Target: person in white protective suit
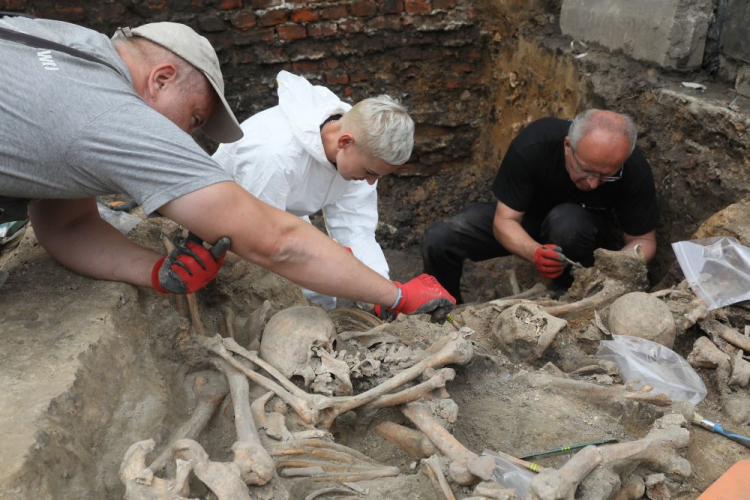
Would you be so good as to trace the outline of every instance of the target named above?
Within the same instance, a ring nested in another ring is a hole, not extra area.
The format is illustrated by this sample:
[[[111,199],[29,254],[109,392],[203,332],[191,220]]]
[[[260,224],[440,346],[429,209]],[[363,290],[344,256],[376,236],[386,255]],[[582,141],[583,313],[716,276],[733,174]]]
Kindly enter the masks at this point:
[[[361,101],[352,107],[325,87],[312,85],[304,78],[282,70],[277,77],[279,104],[253,116],[240,124],[245,136],[240,141],[220,146],[213,158],[229,172],[241,186],[266,203],[309,220],[308,216],[322,209],[329,236],[350,249],[359,260],[387,279],[389,268],[382,250],[374,238],[378,219],[376,186],[378,178],[391,173],[410,158],[413,146],[414,124],[403,105],[385,95]],[[305,290],[307,299],[328,309],[335,308],[336,299]]]

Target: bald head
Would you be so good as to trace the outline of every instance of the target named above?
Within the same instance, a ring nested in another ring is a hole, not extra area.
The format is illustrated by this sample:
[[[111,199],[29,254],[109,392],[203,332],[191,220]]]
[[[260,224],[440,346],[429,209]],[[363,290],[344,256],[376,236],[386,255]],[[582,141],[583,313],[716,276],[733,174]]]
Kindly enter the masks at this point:
[[[628,144],[628,155],[635,149],[637,133],[634,123],[629,116],[610,111],[591,109],[580,113],[573,121],[567,134],[572,147],[575,151],[582,140],[592,134],[597,137],[590,137],[599,141],[610,141],[618,143],[625,139]]]

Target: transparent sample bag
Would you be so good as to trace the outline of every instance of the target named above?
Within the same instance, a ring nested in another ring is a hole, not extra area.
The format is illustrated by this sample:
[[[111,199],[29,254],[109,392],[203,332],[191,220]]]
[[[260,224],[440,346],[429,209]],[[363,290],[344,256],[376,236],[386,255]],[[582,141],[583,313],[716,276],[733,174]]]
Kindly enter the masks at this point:
[[[613,335],[613,341],[601,341],[595,357],[616,363],[620,369],[620,374],[624,382],[639,381],[633,388],[638,389],[647,384],[653,387],[651,393],[656,394],[665,394],[675,401],[689,401],[695,406],[708,394],[705,385],[700,377],[684,358],[670,349],[660,344],[641,338],[629,336]]]
[[[494,468],[492,479],[503,487],[516,490],[517,498],[527,499],[529,487],[531,482],[536,475],[530,471],[508,461],[489,449],[485,449],[481,456],[491,456],[495,461],[495,470]]]
[[[727,237],[710,238],[673,243],[672,246],[688,284],[696,295],[705,302],[709,310],[715,309],[741,301],[750,300],[750,249],[740,244],[735,238]]]

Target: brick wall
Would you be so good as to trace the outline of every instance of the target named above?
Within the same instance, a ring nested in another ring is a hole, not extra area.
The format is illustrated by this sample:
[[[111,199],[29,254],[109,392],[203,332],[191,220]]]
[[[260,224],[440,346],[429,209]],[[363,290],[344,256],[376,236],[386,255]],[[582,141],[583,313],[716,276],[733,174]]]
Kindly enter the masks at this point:
[[[482,121],[480,117],[485,89],[482,85],[482,64],[484,53],[476,11],[469,0],[353,0],[330,2],[311,0],[160,0],[100,1],[0,0],[0,10],[25,12],[37,16],[74,22],[111,35],[118,26],[136,26],[143,23],[168,20],[186,23],[211,40],[219,55],[225,76],[228,99],[240,120],[277,103],[275,76],[282,69],[303,75],[316,84],[325,85],[350,103],[384,92],[400,99],[408,106],[417,125],[416,146],[408,174],[429,175],[445,166],[470,159],[473,145]]]

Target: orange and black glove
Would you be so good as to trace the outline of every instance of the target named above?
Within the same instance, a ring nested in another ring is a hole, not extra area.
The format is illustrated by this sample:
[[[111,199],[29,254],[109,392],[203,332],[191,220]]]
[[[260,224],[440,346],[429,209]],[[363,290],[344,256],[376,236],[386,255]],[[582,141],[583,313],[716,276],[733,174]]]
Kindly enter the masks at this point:
[[[560,247],[553,244],[539,245],[534,251],[533,256],[534,263],[540,275],[546,278],[553,279],[558,277],[563,273],[566,263]]]
[[[389,307],[375,306],[375,314],[382,319],[387,319],[395,314],[432,314],[431,321],[440,323],[444,322],[448,314],[453,308],[456,303],[455,298],[446,291],[433,276],[422,274],[404,284],[394,282],[399,289],[399,293],[395,302]]]
[[[223,237],[210,249],[205,248],[201,239],[190,233],[187,239],[180,237],[174,240],[175,248],[170,254],[160,259],[154,266],[151,279],[153,287],[161,293],[188,294],[196,292],[205,286],[217,276],[231,242],[228,237]]]

